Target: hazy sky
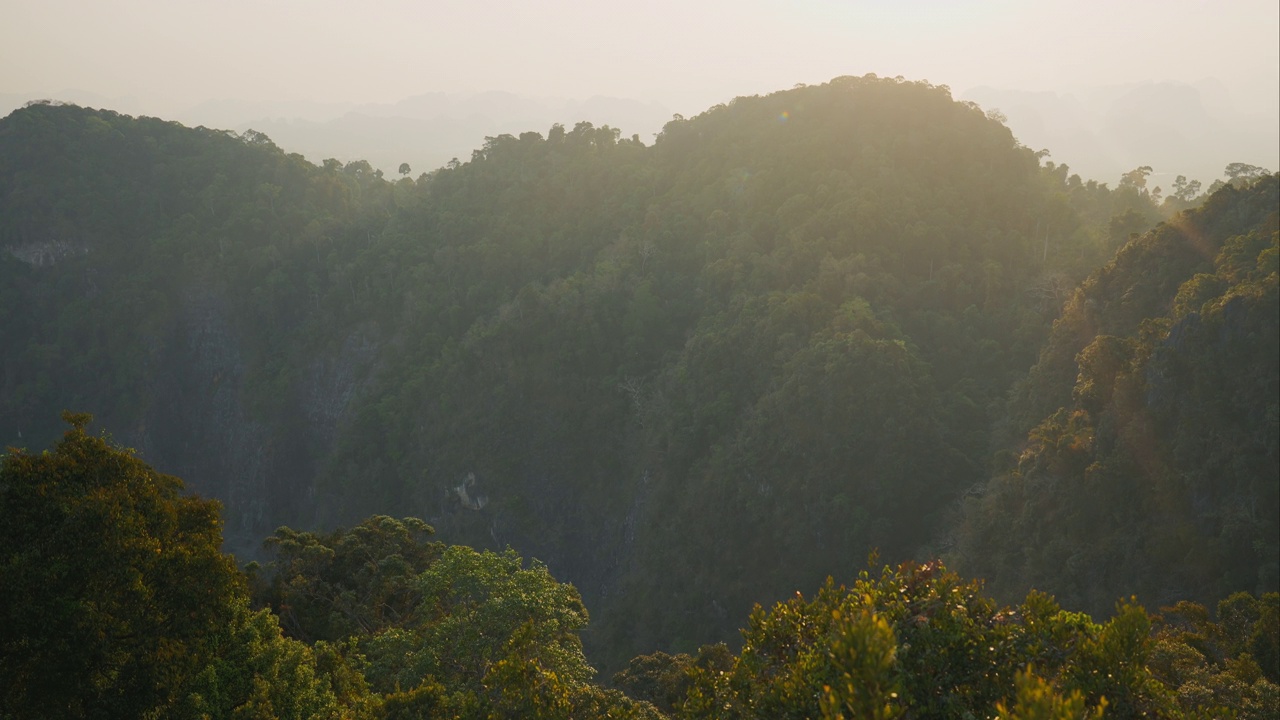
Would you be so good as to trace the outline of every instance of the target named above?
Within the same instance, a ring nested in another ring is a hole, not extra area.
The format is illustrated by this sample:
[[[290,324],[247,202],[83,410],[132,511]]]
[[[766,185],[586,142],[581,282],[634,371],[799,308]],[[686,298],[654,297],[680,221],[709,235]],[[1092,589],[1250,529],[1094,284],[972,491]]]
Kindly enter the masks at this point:
[[[1273,0],[1058,1],[898,0],[861,1],[657,0],[624,3],[575,0],[441,2],[429,0],[0,0],[0,94],[50,94],[74,88],[108,97],[133,97],[158,114],[208,99],[388,102],[430,91],[504,90],[528,95],[578,98],[606,95],[656,101],[686,115],[735,97],[869,72],[949,84],[957,94],[976,85],[1061,91],[1070,85],[1215,77],[1225,82],[1237,101],[1264,112],[1280,104],[1280,4]]]

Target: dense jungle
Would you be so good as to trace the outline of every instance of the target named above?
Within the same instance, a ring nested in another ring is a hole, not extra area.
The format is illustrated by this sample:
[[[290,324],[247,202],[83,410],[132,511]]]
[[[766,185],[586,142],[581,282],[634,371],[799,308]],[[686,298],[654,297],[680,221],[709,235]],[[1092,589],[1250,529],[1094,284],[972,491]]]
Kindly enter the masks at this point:
[[[1235,162],[1208,188],[1184,177],[1162,190],[1142,165],[1110,184],[1083,179],[1015,138],[998,116],[928,83],[864,76],[735,100],[691,118],[675,117],[651,143],[588,123],[490,138],[465,161],[390,178],[363,162],[313,164],[254,131],[236,133],[56,103],[33,103],[0,120],[0,442],[10,447],[0,471],[0,675],[0,717],[631,717],[638,718],[977,717],[1275,717],[1280,683],[1280,175]]]

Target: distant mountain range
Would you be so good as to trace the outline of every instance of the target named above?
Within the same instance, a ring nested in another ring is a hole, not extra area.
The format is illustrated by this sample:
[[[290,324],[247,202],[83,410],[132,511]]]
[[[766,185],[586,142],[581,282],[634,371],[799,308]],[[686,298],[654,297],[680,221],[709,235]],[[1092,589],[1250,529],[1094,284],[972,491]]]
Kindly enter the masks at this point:
[[[330,103],[291,101],[210,100],[190,107],[158,113],[156,109],[146,109],[134,98],[109,98],[77,90],[48,94],[0,95],[0,115],[5,115],[33,99],[47,98],[136,115],[162,114],[189,125],[241,131],[252,129],[266,134],[286,152],[298,152],[317,164],[330,157],[346,162],[362,159],[393,177],[402,163],[409,163],[415,175],[441,167],[455,157],[464,162],[489,137],[533,131],[545,134],[557,122],[569,128],[583,121],[622,129],[625,138],[637,134],[648,143],[672,117],[672,111],[662,105],[629,99],[597,96],[584,100],[525,96],[499,91],[468,93],[425,93],[387,104]]]
[[[32,99],[44,97],[136,115],[165,115],[188,125],[264,132],[285,151],[300,153],[316,164],[330,156],[345,162],[362,159],[393,177],[402,163],[409,163],[415,175],[441,167],[455,157],[464,162],[489,137],[533,131],[544,133],[556,122],[570,128],[581,120],[620,129],[624,138],[636,135],[648,143],[672,117],[672,110],[658,103],[596,95],[585,100],[527,96],[509,92],[423,93],[390,104],[212,99],[189,107],[152,108],[137,98],[111,98],[83,91],[68,90],[56,93],[0,94],[0,115],[5,115]],[[1280,164],[1280,118],[1274,108],[1247,107],[1233,101],[1225,87],[1214,79],[1192,83],[1148,83],[1080,88],[1061,92],[1042,92],[980,86],[957,94],[957,99],[978,102],[984,109],[1001,111],[1017,138],[1031,149],[1049,149],[1055,162],[1067,164],[1082,177],[1114,184],[1123,173],[1145,164],[1153,168],[1152,184],[1168,188],[1178,174],[1210,185],[1230,162],[1245,162],[1273,169]]]
[[[1049,149],[1055,162],[1067,164],[1083,177],[1114,184],[1123,172],[1145,165],[1154,168],[1150,184],[1167,190],[1178,174],[1202,181],[1207,187],[1229,162],[1244,162],[1274,169],[1280,162],[1280,125],[1273,107],[1270,113],[1236,107],[1225,88],[1216,81],[1208,80],[1193,84],[1173,83],[1148,83],[1086,88],[1067,92],[1035,92],[983,87],[972,88],[957,99],[974,101],[986,109],[998,109],[1021,142],[1034,149]]]

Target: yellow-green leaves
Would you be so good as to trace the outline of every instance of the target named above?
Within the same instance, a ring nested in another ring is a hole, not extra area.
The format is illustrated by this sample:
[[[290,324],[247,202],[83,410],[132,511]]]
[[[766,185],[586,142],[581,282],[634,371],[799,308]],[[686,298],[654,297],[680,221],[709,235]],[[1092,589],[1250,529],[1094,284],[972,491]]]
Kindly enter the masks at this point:
[[[1011,703],[1001,702],[996,704],[996,717],[1000,720],[1100,720],[1104,715],[1106,700],[1101,700],[1091,709],[1078,689],[1065,695],[1056,690],[1052,685],[1034,674],[1033,668],[1029,667],[1024,671],[1018,672],[1016,678],[1016,694]]]
[[[832,683],[824,686],[825,694],[821,702],[822,717],[826,720],[890,720],[901,716],[904,711],[899,695],[899,681],[895,666],[897,642],[893,629],[886,620],[868,608],[849,611],[833,610],[832,639],[827,650],[827,659],[835,673]]]

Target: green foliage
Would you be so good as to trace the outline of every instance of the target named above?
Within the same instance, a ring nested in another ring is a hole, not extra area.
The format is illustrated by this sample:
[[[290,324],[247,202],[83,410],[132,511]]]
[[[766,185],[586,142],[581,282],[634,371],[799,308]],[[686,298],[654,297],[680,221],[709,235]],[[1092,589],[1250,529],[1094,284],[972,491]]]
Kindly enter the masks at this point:
[[[826,693],[820,701],[822,718],[832,720],[866,718],[874,720],[888,720],[903,716],[903,710],[897,703],[899,682],[893,671],[897,644],[893,630],[884,618],[875,616],[870,610],[863,610],[854,618],[846,618],[837,610],[833,610],[832,638],[828,650],[828,661],[833,666],[835,681],[834,686],[823,686]]]
[[[576,589],[508,550],[502,554],[431,542],[425,522],[374,516],[348,530],[318,536],[282,528],[271,538],[277,560],[251,571],[250,580],[290,621],[312,644],[285,636],[276,613],[251,609],[242,578],[221,551],[217,504],[180,495],[181,481],[157,473],[128,452],[87,434],[88,415],[65,415],[72,428],[52,451],[37,455],[11,450],[0,467],[0,508],[7,520],[1,539],[0,668],[7,680],[0,717],[351,718],[548,718],[689,718],[874,718],[925,717],[1093,718],[1107,712],[1120,717],[1273,717],[1278,706],[1280,595],[1235,594],[1218,603],[1216,623],[1202,606],[1182,602],[1155,622],[1133,600],[1121,602],[1105,624],[1062,609],[1051,597],[1033,592],[1016,608],[1003,607],[938,562],[862,573],[849,589],[829,581],[810,600],[800,596],[751,614],[736,657],[723,645],[705,646],[694,656],[659,653],[635,659],[614,681],[641,699],[594,685],[580,637],[588,616]]]
[[[1236,593],[1218,604],[1218,622],[1213,622],[1204,606],[1187,601],[1163,610],[1157,629],[1150,666],[1154,674],[1175,692],[1180,706],[1187,711],[1229,711],[1241,719],[1274,717],[1280,709],[1280,667],[1276,667],[1277,647],[1280,642],[1280,594],[1270,593],[1257,598],[1246,593]]]
[[[438,558],[444,546],[426,539],[434,531],[418,518],[407,518],[398,521],[385,516],[372,516],[353,528],[320,535],[281,528],[266,542],[276,557],[266,568],[253,573],[255,602],[272,607],[291,636],[308,642],[339,640],[357,634],[369,635],[386,628],[406,625],[412,621],[421,601],[418,576]]]
[[[573,586],[557,583],[539,562],[526,569],[514,551],[498,554],[453,545],[419,578],[421,598],[419,616],[412,631],[419,648],[404,659],[406,669],[392,677],[372,678],[376,686],[397,683],[407,687],[423,677],[432,676],[451,686],[466,684],[476,688],[498,663],[507,662],[513,672],[524,672],[518,668],[543,668],[565,683],[584,683],[595,674],[583,655],[578,633],[587,623],[587,613]],[[379,655],[376,638],[369,652],[374,657]]]
[[[1019,608],[1001,608],[981,594],[979,583],[964,581],[937,563],[886,570],[875,580],[865,573],[850,589],[828,582],[810,601],[798,596],[767,611],[757,608],[743,632],[743,649],[730,670],[698,672],[681,716],[693,718],[926,717],[1095,717],[1107,709],[1122,717],[1171,717],[1176,711],[1171,696],[1146,667],[1150,652],[1149,619],[1139,606],[1122,603],[1115,617],[1101,626],[1083,615],[1064,612],[1049,597],[1032,593]]]
[[[0,467],[0,593],[0,676],[5,677],[0,716],[53,718],[184,717],[304,718],[340,716],[333,694],[317,675],[310,649],[282,637],[274,615],[248,611],[243,581],[230,557],[221,553],[221,523],[218,503],[180,494],[181,481],[154,471],[131,452],[85,432],[90,416],[63,414],[72,427],[52,450],[35,456],[11,449]]]
[[[1237,322],[1236,306],[1264,312],[1265,286],[1237,293],[1209,261],[1224,237],[1243,236],[1275,205],[1240,183],[1142,241],[1127,244],[1110,267],[1073,295],[1075,284],[1160,216],[1141,171],[1114,190],[1041,160],[977,106],[955,102],[945,87],[866,76],[738,100],[669,124],[651,147],[590,123],[490,138],[465,162],[390,184],[364,162],[308,164],[252,130],[241,135],[73,107],[31,106],[0,121],[0,334],[9,341],[0,350],[0,440],[39,446],[54,436],[51,407],[90,407],[157,463],[182,470],[191,486],[228,503],[227,548],[250,554],[274,527],[353,527],[361,518],[413,507],[451,542],[536,555],[582,590],[598,621],[585,637],[608,667],[659,646],[676,653],[728,638],[751,606],[818,583],[835,567],[877,545],[895,559],[931,554],[946,538],[958,500],[990,476],[992,437],[1020,439],[1048,417],[1029,467],[1084,474],[1152,384],[1143,373],[1166,360],[1137,328],[1163,313],[1188,277],[1213,275],[1178,295],[1181,309],[1200,305],[1203,333]],[[312,641],[417,627],[418,575],[433,559],[375,538],[291,532],[277,537],[278,565],[255,580],[256,602],[276,608],[290,638]],[[1242,499],[1264,492],[1252,447],[1229,446],[1170,501],[1195,508],[1212,475],[1232,478],[1210,496],[1231,506],[1213,517],[1221,546],[1189,557],[1192,576],[1236,556],[1213,584],[1172,579],[1164,589],[1253,587],[1246,565],[1276,547],[1247,548],[1270,525]],[[1005,543],[985,552],[1021,592],[1024,566],[1067,569],[1072,600],[1094,588],[1102,610],[1123,590],[1097,582],[1075,542],[1094,527],[1051,538],[1055,512],[1085,516],[1087,508],[1048,497],[1019,505],[1014,492],[1000,506],[1046,508],[1045,543]],[[1112,553],[1159,544],[1157,569],[1185,561],[1182,523],[1165,538],[1155,520],[1139,532],[1106,536]],[[1089,482],[1112,488],[1121,516],[1145,493],[1125,490],[1132,463],[1099,463]],[[1277,262],[1248,241],[1228,264],[1234,274]],[[1049,344],[1008,419],[1004,400],[1049,337]],[[1190,399],[1161,428],[1198,427]],[[1006,519],[972,523],[984,538],[1003,539]],[[1231,392],[1265,398],[1266,376],[1252,389],[1241,372]],[[1251,407],[1245,425],[1268,429],[1266,410]],[[1144,424],[1129,421],[1126,442],[1145,443]],[[1089,348],[1078,408],[1076,357]],[[1037,517],[1011,523],[1034,537]]]
[[[419,578],[422,596],[416,618],[408,627],[391,629],[362,639],[360,651],[372,689],[386,693],[386,702],[395,707],[449,708],[432,711],[462,718],[515,717],[546,718],[583,717],[655,718],[660,716],[648,703],[637,703],[615,691],[606,691],[588,683],[595,672],[586,662],[578,634],[588,618],[574,587],[554,582],[544,566],[535,562],[528,569],[512,551],[496,554],[453,545]]]
[[[388,720],[429,720],[435,718],[449,717],[454,714],[447,691],[438,683],[427,681],[408,691],[397,691],[384,696],[381,706],[382,717]]]
[[[220,552],[220,522],[217,502],[179,496],[180,480],[155,472],[131,453],[86,432],[89,416],[63,414],[72,427],[52,451],[36,455],[10,450],[0,467],[0,563],[0,674],[6,678],[2,704],[5,715],[37,717],[140,717],[168,706],[199,671],[210,653],[209,635],[232,620],[232,601],[242,585],[231,559]]]
[[[1275,183],[1267,180],[1244,194],[1230,189],[1212,196],[1202,207],[1180,214],[1133,242],[1126,242],[1105,265],[1091,274],[1069,298],[1037,362],[1023,382],[1019,383],[1010,411],[1014,433],[1024,433],[1060,407],[1068,405],[1077,373],[1074,357],[1099,334],[1125,338],[1136,334],[1144,321],[1166,315],[1170,303],[1184,283],[1200,273],[1212,272],[1214,257],[1230,238],[1266,226],[1275,211]]]
[[[1016,677],[1016,694],[1011,705],[1000,702],[996,704],[996,716],[1010,720],[1083,720],[1103,717],[1106,704],[1105,700],[1099,702],[1096,708],[1091,711],[1087,705],[1084,696],[1077,690],[1064,697],[1048,683],[1035,675],[1032,668],[1028,667],[1025,671],[1020,671]]]
[[[529,567],[512,551],[498,554],[426,541],[431,529],[417,519],[394,520],[376,515],[350,530],[319,536],[281,528],[269,542],[277,549],[277,559],[267,567],[272,579],[268,584],[255,575],[261,593],[304,637],[339,640],[338,644],[317,643],[318,664],[342,705],[383,717],[445,717],[468,718],[511,717],[659,717],[651,706],[589,684],[595,673],[584,657],[579,632],[587,625],[587,614],[574,587],[554,581],[544,565],[535,562]]]
[[[1050,590],[1071,605],[1099,613],[1117,595],[1134,591],[1148,604],[1188,598],[1210,603],[1239,589],[1273,591],[1280,585],[1276,559],[1280,557],[1280,423],[1276,397],[1280,396],[1280,300],[1276,275],[1278,176],[1268,176],[1242,188],[1224,187],[1199,208],[1126,245],[1112,262],[1089,278],[1071,299],[1014,406],[1015,413],[1047,411],[1028,432],[1016,463],[967,500],[955,547],[955,561],[964,571],[991,578],[998,595],[1011,598],[1031,586]]]
[[[732,666],[733,657],[725,644],[702,646],[694,656],[682,653],[673,656],[661,651],[633,658],[625,669],[615,674],[612,683],[632,697],[652,703],[659,711],[673,714],[683,702],[692,686],[693,678],[699,673],[728,671]]]
[[[418,519],[370,518],[351,529],[318,536],[282,528],[271,538],[278,559],[251,574],[253,584],[313,646],[284,635],[276,613],[249,608],[244,579],[222,552],[218,504],[179,494],[181,481],[157,473],[130,453],[86,432],[88,415],[65,415],[72,428],[52,451],[37,456],[11,450],[0,467],[0,509],[8,519],[0,536],[1,596],[0,667],[6,680],[0,717],[346,718],[403,717],[609,717],[653,720],[662,716],[650,705],[589,684],[595,672],[586,662],[578,634],[588,617],[575,588],[557,583],[539,562],[528,567],[511,551],[501,555],[427,541],[431,529]]]
[[[203,670],[185,688],[186,696],[167,713],[169,717],[272,719],[294,718],[298,720],[351,717],[348,707],[359,704],[361,696],[348,697],[341,707],[330,685],[318,670],[315,656],[305,644],[283,637],[275,615],[265,610],[251,612],[242,599],[236,606],[233,621],[210,638],[214,647],[213,656]]]

